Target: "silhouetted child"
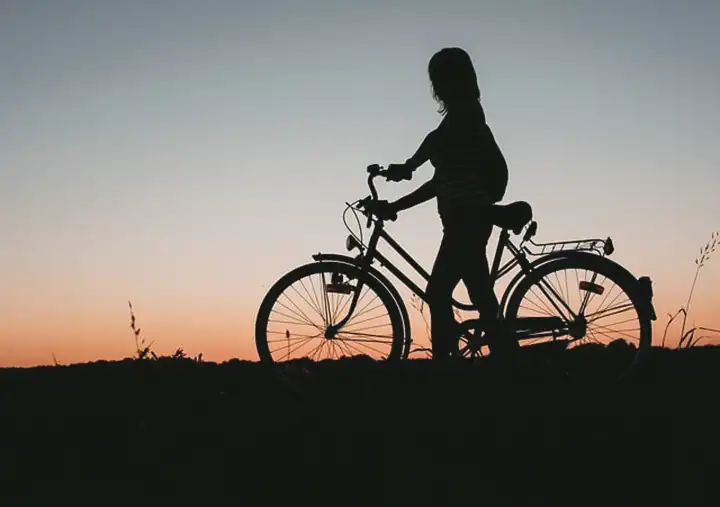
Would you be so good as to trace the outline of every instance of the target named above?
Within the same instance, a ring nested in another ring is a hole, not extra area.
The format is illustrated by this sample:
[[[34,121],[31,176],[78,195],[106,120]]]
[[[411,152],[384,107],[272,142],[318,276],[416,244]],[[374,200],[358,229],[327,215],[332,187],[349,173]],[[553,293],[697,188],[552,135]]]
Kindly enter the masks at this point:
[[[498,310],[498,303],[490,280],[486,249],[493,225],[482,209],[503,199],[508,179],[507,165],[488,125],[481,105],[476,73],[469,55],[462,48],[444,48],[431,57],[428,68],[434,96],[441,106],[439,112],[445,116],[438,127],[427,135],[415,154],[403,164],[391,164],[388,168],[388,180],[411,179],[413,171],[429,160],[436,169],[433,178],[414,191],[392,203],[380,201],[378,211],[389,216],[436,197],[439,214],[443,225],[443,236],[427,288],[427,301],[430,309],[433,359],[445,359],[451,354],[448,336],[453,332],[454,320],[452,305],[452,294],[458,283],[464,281],[472,302],[478,309],[484,322],[490,315],[494,323]]]

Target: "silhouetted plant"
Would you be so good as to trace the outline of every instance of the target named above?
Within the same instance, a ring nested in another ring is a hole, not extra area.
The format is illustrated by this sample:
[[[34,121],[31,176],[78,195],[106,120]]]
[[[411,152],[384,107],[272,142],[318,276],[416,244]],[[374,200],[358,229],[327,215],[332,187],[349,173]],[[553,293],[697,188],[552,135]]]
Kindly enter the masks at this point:
[[[130,327],[133,331],[136,347],[135,358],[140,360],[166,358],[177,360],[187,359],[188,357],[184,350],[182,348],[178,348],[171,356],[158,356],[155,352],[151,350],[151,347],[154,342],[147,343],[146,339],[141,334],[141,328],[136,327],[136,319],[132,305],[130,301],[128,301],[130,311],[131,323]],[[201,353],[190,359],[197,363],[203,362],[203,354]]]
[[[140,360],[152,358],[157,360],[157,355],[151,349],[151,347],[154,342],[147,343],[144,337],[140,335],[142,329],[136,326],[136,319],[131,302],[128,301],[130,311],[131,323],[130,328],[132,329],[134,336],[136,348],[136,353],[135,357]]]
[[[665,346],[667,334],[670,326],[675,319],[682,314],[682,323],[678,348],[688,348],[696,345],[702,340],[712,336],[707,334],[695,337],[696,334],[703,332],[715,333],[720,334],[720,330],[698,326],[693,327],[686,331],[686,325],[693,294],[695,289],[701,268],[705,266],[708,261],[720,242],[720,230],[712,233],[710,239],[700,250],[699,254],[694,261],[696,268],[693,280],[685,306],[680,308],[674,315],[668,313],[669,320],[665,328],[662,342],[662,346]]]
[[[413,293],[411,296],[410,301],[411,307],[418,311],[422,318],[425,326],[426,336],[430,342],[431,340],[430,326],[424,311],[425,306],[425,302],[419,297]],[[410,354],[417,353],[425,353],[426,357],[431,357],[431,349],[426,347],[416,347],[410,351]]]
[[[186,353],[182,348],[178,348],[171,357],[169,358],[178,360],[183,359],[187,359],[189,358]],[[202,358],[203,354],[201,353],[197,356],[190,358],[193,361],[198,363],[202,362]]]

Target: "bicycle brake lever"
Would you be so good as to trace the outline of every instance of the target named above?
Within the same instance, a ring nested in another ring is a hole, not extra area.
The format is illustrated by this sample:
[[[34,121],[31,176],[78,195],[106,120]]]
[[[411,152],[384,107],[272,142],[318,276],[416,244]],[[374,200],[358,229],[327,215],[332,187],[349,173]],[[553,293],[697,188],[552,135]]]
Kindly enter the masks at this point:
[[[372,196],[368,196],[364,198],[357,201],[357,205],[361,210],[367,217],[367,222],[366,227],[370,228],[372,214],[367,208],[367,204],[372,200]]]

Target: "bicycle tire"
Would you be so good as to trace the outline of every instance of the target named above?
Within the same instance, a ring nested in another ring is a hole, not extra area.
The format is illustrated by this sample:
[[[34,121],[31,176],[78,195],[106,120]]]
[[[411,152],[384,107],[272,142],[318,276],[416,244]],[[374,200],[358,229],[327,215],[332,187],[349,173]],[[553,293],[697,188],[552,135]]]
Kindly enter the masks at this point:
[[[370,266],[365,269],[369,276],[375,278],[392,294],[396,304],[400,310],[403,321],[403,346],[402,359],[407,359],[409,355],[412,345],[412,335],[411,322],[407,308],[403,299],[397,289],[384,274],[380,272],[375,268]],[[360,268],[360,261],[356,258],[346,256],[339,254],[318,254],[312,257],[319,262],[339,262]]]
[[[506,307],[505,316],[506,321],[510,322],[516,319],[524,296],[541,280],[559,271],[567,269],[578,269],[599,274],[616,284],[627,296],[632,304],[640,324],[639,331],[639,342],[633,357],[628,366],[617,372],[617,378],[622,378],[631,373],[646,361],[652,346],[652,317],[649,312],[647,302],[643,299],[648,296],[642,289],[637,278],[620,265],[609,259],[591,254],[578,254],[564,257],[540,265],[519,281],[509,299]]]
[[[392,340],[389,355],[383,359],[391,361],[401,359],[404,346],[404,327],[402,315],[393,296],[382,283],[356,266],[342,262],[332,261],[318,261],[297,267],[277,280],[264,297],[257,314],[255,326],[255,340],[257,353],[261,362],[272,363],[276,362],[273,358],[269,346],[267,334],[267,327],[273,307],[283,292],[294,283],[309,276],[322,273],[337,273],[345,275],[351,280],[357,280],[375,292],[388,312],[392,330]]]

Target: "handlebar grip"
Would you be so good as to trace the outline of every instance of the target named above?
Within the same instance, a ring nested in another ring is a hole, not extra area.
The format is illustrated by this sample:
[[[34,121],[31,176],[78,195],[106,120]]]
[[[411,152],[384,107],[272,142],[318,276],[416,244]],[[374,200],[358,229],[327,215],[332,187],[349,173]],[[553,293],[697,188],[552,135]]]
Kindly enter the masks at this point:
[[[380,172],[382,168],[379,164],[372,164],[368,166],[367,167],[367,171],[370,176],[377,176]]]
[[[368,178],[367,182],[371,192],[371,200],[378,200],[378,196],[373,179],[382,173],[382,167],[378,164],[372,164],[367,166]],[[372,215],[368,213],[367,222],[367,227],[370,228],[372,221]]]

